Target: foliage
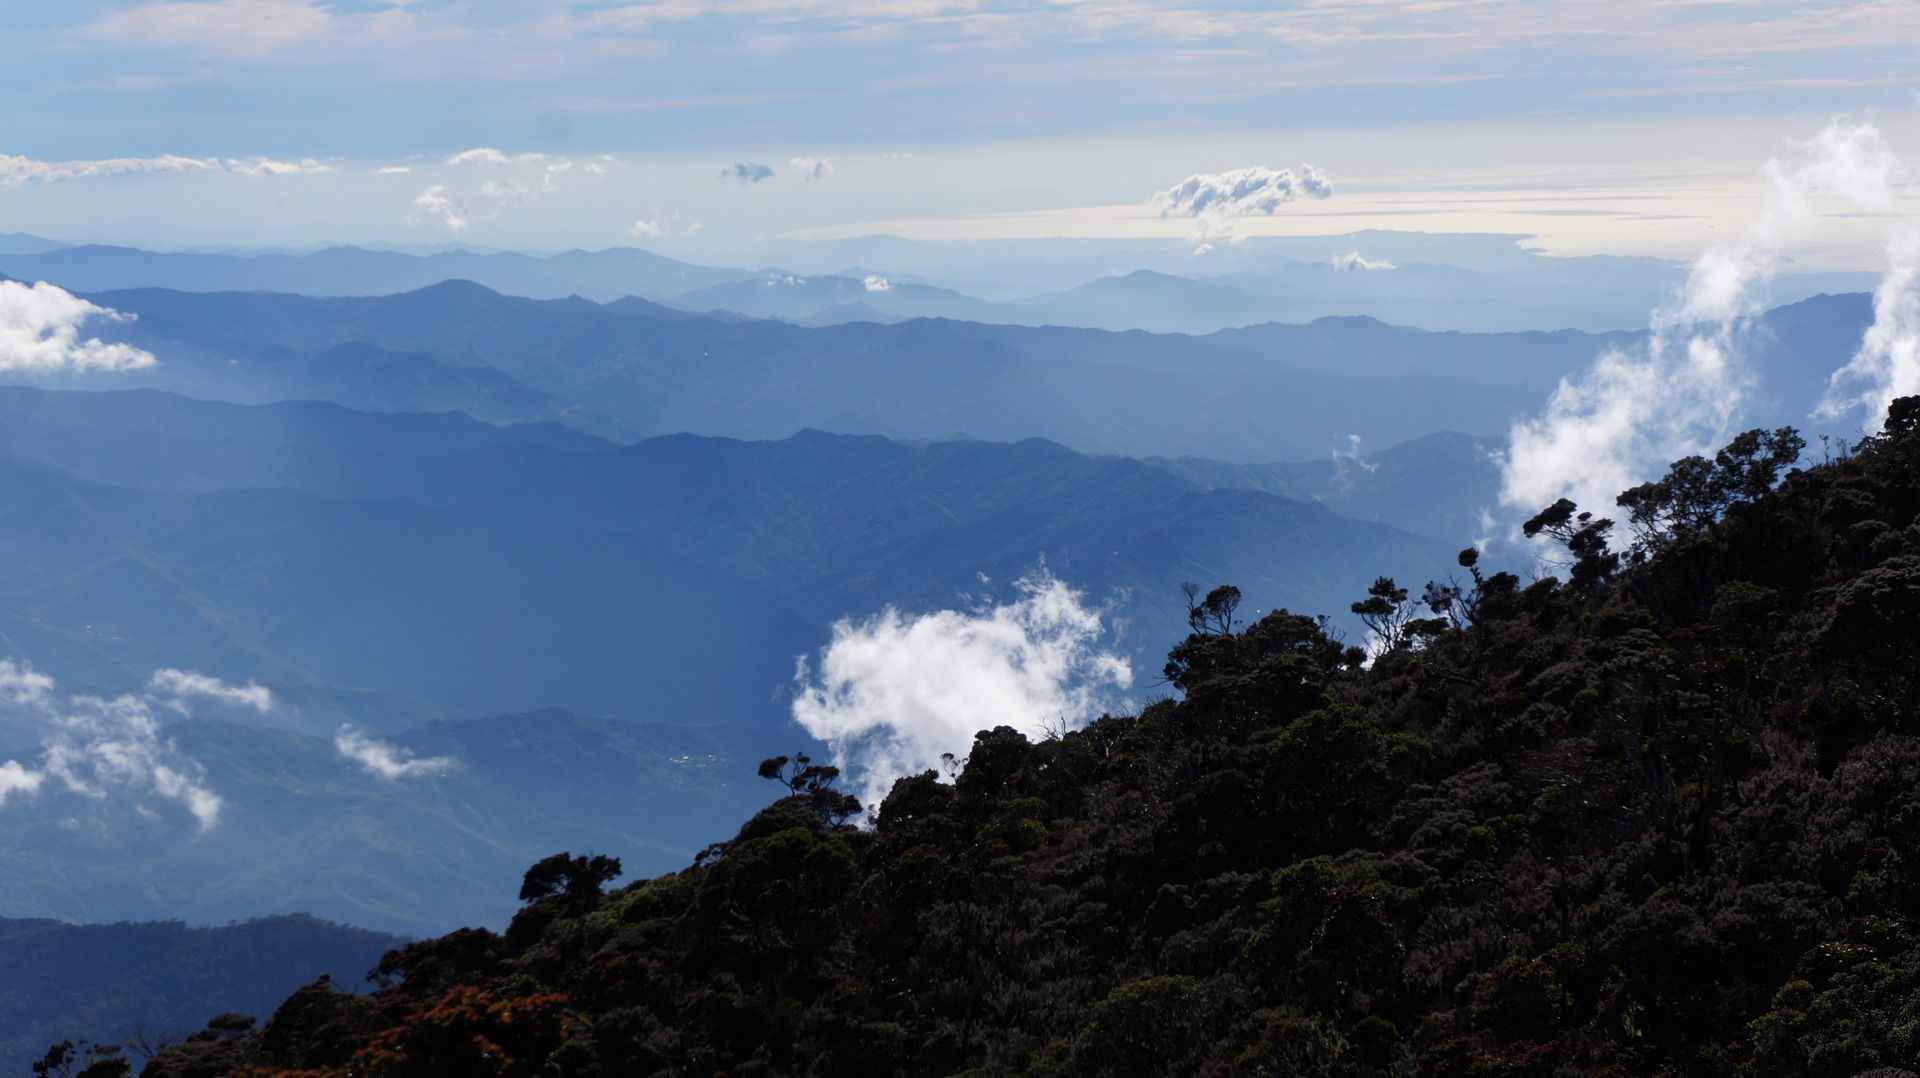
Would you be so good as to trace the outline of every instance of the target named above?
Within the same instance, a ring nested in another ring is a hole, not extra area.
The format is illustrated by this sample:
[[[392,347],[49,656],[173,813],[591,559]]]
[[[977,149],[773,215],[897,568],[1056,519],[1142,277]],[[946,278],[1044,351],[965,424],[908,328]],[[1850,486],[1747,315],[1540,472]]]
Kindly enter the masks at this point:
[[[1610,523],[1561,502],[1528,524],[1569,548],[1569,579],[1521,583],[1461,556],[1470,581],[1428,587],[1429,624],[1411,639],[1408,591],[1384,578],[1361,604],[1401,632],[1372,658],[1329,637],[1321,620],[1279,610],[1241,626],[1229,590],[1189,594],[1192,634],[1171,651],[1166,670],[1183,697],[1033,744],[1007,726],[983,730],[953,783],[932,772],[900,779],[864,831],[814,811],[804,794],[809,761],[772,759],[761,769],[788,793],[687,869],[569,904],[537,900],[502,938],[478,931],[417,945],[382,964],[392,983],[371,1000],[311,991],[232,1044],[259,1073],[669,1075],[1825,1075],[1907,1074],[1920,1062],[1920,669],[1920,402],[1901,402],[1885,434],[1820,467],[1790,472],[1798,435],[1754,432],[1705,467],[1688,462],[1627,505],[1642,533],[1629,559],[1610,548]],[[328,999],[344,1016],[322,1037],[312,1015]]]

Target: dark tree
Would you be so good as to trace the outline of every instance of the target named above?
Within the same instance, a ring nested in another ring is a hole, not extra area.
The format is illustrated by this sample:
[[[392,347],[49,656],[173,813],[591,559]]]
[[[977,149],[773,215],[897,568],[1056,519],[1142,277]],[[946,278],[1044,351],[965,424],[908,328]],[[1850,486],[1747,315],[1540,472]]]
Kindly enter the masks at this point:
[[[622,870],[619,859],[601,855],[585,855],[575,856],[562,852],[545,858],[528,869],[524,876],[518,899],[524,903],[558,895],[573,903],[599,897],[606,883],[620,875]]]

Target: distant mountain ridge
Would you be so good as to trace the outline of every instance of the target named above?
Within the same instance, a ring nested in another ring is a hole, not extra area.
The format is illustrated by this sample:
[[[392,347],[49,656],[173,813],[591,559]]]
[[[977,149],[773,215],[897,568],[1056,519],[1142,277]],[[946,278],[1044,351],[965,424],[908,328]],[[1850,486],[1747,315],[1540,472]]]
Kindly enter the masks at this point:
[[[157,1041],[173,1041],[199,1030],[208,1019],[224,1011],[264,1017],[294,990],[326,974],[339,989],[356,989],[385,952],[406,940],[295,914],[211,927],[190,927],[177,921],[77,925],[55,920],[0,920],[0,947],[8,958],[0,967],[0,1072],[23,1076],[52,1042],[87,1039],[118,1043],[140,1034]]]

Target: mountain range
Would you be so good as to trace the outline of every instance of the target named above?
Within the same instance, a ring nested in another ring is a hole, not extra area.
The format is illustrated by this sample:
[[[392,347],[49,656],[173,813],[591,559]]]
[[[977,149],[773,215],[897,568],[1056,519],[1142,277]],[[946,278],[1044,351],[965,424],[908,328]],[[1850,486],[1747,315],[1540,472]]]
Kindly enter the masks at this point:
[[[171,725],[165,737],[201,766],[226,806],[218,827],[199,835],[179,810],[148,814],[49,788],[0,812],[0,841],[24,866],[0,900],[6,914],[104,919],[179,916],[201,921],[296,910],[397,932],[501,922],[505,880],[551,846],[589,842],[651,872],[689,857],[716,818],[738,818],[758,795],[751,759],[813,743],[787,716],[794,660],[825,645],[837,618],[969,607],[1043,565],[1107,612],[1107,645],[1132,661],[1149,696],[1160,651],[1186,624],[1181,583],[1237,580],[1253,608],[1341,613],[1379,572],[1419,581],[1446,571],[1459,544],[1339,515],[1324,504],[1124,458],[1087,456],[1043,440],[923,444],[811,432],[768,443],[678,435],[618,446],[556,425],[494,426],[461,416],[365,413],[317,402],[249,406],[197,401],[154,391],[54,392],[16,387],[0,392],[0,653],[31,661],[70,691],[113,696],[170,667],[268,686],[280,704],[269,716],[229,708]],[[357,765],[335,742],[342,722],[447,770],[395,779]],[[26,729],[15,725],[7,759],[36,760]]]

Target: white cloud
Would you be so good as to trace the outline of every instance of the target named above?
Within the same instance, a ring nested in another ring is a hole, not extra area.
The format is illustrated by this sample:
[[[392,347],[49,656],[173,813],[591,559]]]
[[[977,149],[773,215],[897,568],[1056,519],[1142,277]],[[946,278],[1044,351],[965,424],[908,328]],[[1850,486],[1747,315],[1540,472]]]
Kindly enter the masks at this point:
[[[1898,163],[1878,131],[1871,125],[1836,120],[1785,161],[1773,160],[1766,165],[1767,196],[1763,211],[1742,239],[1701,254],[1676,302],[1655,312],[1647,346],[1634,352],[1608,351],[1582,377],[1562,379],[1541,416],[1514,424],[1502,463],[1502,504],[1528,514],[1566,496],[1597,514],[1610,510],[1619,491],[1660,475],[1674,459],[1711,451],[1727,438],[1751,381],[1740,350],[1746,321],[1759,312],[1764,288],[1777,271],[1786,244],[1816,221],[1815,200],[1827,199],[1876,210],[1889,206]]]
[[[808,182],[817,181],[834,174],[835,168],[830,158],[818,158],[799,156],[790,159],[789,164]]]
[[[417,757],[408,749],[365,734],[349,724],[343,724],[336,732],[334,743],[338,755],[357,764],[371,774],[388,781],[436,775],[451,770],[457,763],[449,757]]]
[[[1351,251],[1344,254],[1335,254],[1330,261],[1333,269],[1340,272],[1361,271],[1380,271],[1397,269],[1391,261],[1366,259],[1359,251]]]
[[[335,171],[335,166],[315,159],[281,160],[260,156],[240,158],[200,158],[171,154],[158,156],[64,161],[43,161],[17,155],[0,155],[0,187],[21,187],[27,185],[132,175],[225,174],[246,177],[270,177],[323,174]]]
[[[53,691],[55,684],[51,677],[36,672],[30,664],[18,662],[9,658],[0,658],[0,700],[5,700],[17,705],[33,705],[44,701]]]
[[[398,165],[400,166],[384,166],[380,167],[375,170],[377,175],[409,175],[415,170],[410,166]]]
[[[547,155],[540,153],[524,153],[512,156],[495,147],[478,147],[455,153],[444,162],[447,166],[537,164],[548,160]]]
[[[148,693],[172,700],[175,709],[184,709],[184,701],[193,698],[203,698],[236,707],[250,708],[262,714],[272,713],[274,702],[271,690],[250,680],[245,686],[232,685],[210,675],[164,667],[154,673],[148,684]]]
[[[139,174],[170,174],[220,171],[222,166],[218,160],[169,155],[155,157],[65,161],[43,161],[17,155],[0,155],[0,187],[20,187],[30,183],[52,183],[73,180]]]
[[[1303,165],[1299,173],[1283,168],[1250,167],[1213,174],[1195,174],[1154,196],[1152,202],[1162,216],[1227,217],[1270,215],[1300,197],[1327,199],[1333,194],[1332,184],[1321,171],[1310,165]]]
[[[1888,267],[1874,294],[1874,319],[1852,359],[1831,376],[1828,392],[1818,413],[1831,419],[1857,407],[1863,411],[1862,428],[1865,433],[1877,433],[1884,424],[1890,403],[1898,397],[1920,394],[1920,230],[1902,229],[1888,243]]]
[[[658,220],[650,219],[641,219],[634,222],[629,231],[631,236],[636,239],[658,239],[663,233],[663,227]]]
[[[135,809],[150,813],[143,800],[152,797],[176,802],[192,816],[202,832],[218,825],[222,799],[206,782],[202,767],[163,736],[155,714],[155,704],[164,702],[150,692],[109,697],[58,694],[52,678],[34,672],[28,664],[0,658],[0,692],[28,712],[40,731],[40,766],[32,768],[16,760],[0,761],[0,806],[13,794],[33,795],[52,781],[70,793],[101,801],[116,797],[133,799]],[[152,684],[167,684],[166,673],[192,679],[202,676],[179,671],[159,671]]]
[[[244,159],[225,158],[223,165],[226,171],[238,175],[253,177],[268,176],[311,175],[335,172],[334,166],[309,158],[293,161],[284,161],[261,157]]]
[[[1043,571],[1020,581],[1017,600],[967,612],[946,610],[910,617],[890,607],[867,619],[838,621],[815,667],[803,657],[798,664],[792,715],[811,735],[831,745],[837,759],[851,768],[864,804],[876,807],[896,778],[936,767],[943,753],[965,754],[978,730],[1007,724],[1034,738],[1059,724],[1078,726],[1098,715],[1105,694],[1131,686],[1132,673],[1126,659],[1100,648],[1101,616],[1077,592]]]
[[[1344,449],[1334,449],[1331,454],[1335,472],[1333,480],[1334,487],[1344,493],[1352,489],[1354,468],[1369,474],[1377,472],[1380,463],[1365,458],[1362,451],[1363,439],[1358,434],[1348,434],[1348,446]]]
[[[458,233],[467,229],[471,222],[465,211],[455,204],[448,192],[447,185],[435,184],[422,191],[414,200],[412,204],[416,212],[409,214],[408,224],[415,224],[422,218],[439,221],[452,232]]]
[[[863,282],[864,290],[868,292],[885,292],[891,289],[890,281],[883,275],[872,274],[865,276]]]
[[[123,323],[133,321],[134,316],[101,307],[45,282],[28,285],[17,281],[0,281],[0,371],[50,373],[70,370],[119,372],[151,367],[157,362],[152,354],[123,343],[106,343],[97,338],[80,339],[80,327],[94,319]]]
[[[37,793],[44,780],[44,775],[37,772],[29,771],[16,761],[8,760],[0,763],[0,807],[4,807],[11,796],[18,795],[31,796]]]

